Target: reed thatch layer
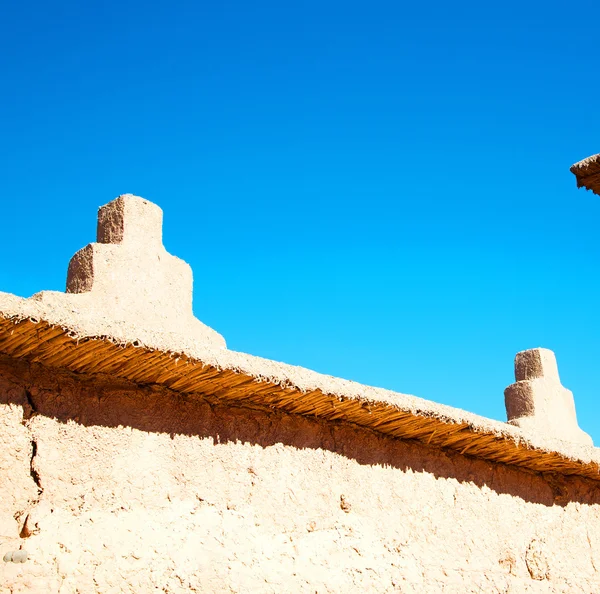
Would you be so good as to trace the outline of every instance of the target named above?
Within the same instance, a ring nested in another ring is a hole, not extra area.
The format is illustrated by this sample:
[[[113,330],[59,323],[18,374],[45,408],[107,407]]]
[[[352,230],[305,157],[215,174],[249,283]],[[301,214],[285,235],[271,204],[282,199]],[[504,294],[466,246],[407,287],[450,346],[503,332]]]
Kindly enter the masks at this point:
[[[103,373],[143,384],[158,384],[182,393],[206,395],[241,404],[279,409],[288,413],[316,416],[326,420],[351,422],[392,437],[417,440],[426,444],[501,463],[518,465],[535,471],[582,475],[600,481],[600,457],[597,449],[523,433],[519,428],[415,397],[371,387],[249,355],[187,342],[184,336],[144,333],[143,329],[128,328],[97,317],[91,310],[76,311],[0,293],[0,352],[16,358],[23,358],[49,366],[88,374]]]
[[[569,170],[576,176],[578,188],[584,187],[598,195],[600,195],[600,154],[596,154],[585,159],[573,165]]]

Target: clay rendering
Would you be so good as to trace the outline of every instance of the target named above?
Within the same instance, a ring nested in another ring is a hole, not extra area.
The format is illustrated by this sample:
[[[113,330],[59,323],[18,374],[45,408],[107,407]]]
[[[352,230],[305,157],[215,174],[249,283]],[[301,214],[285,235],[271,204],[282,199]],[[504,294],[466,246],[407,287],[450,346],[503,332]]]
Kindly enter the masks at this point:
[[[516,354],[514,383],[505,389],[507,422],[493,420],[411,396],[360,384],[226,349],[224,337],[195,318],[192,309],[192,271],[186,263],[167,252],[162,243],[162,209],[142,198],[126,194],[99,208],[97,240],[75,254],[68,267],[66,293],[42,291],[27,300],[0,292],[0,592],[78,593],[297,592],[449,592],[600,592],[600,452],[578,425],[573,394],[561,384],[555,354],[540,347]]]
[[[508,422],[516,425],[529,432],[555,436],[568,441],[592,445],[592,439],[580,429],[577,423],[573,393],[561,386],[555,354],[547,349],[538,348],[518,353],[515,359],[515,375],[517,382],[506,388],[505,393]]]
[[[50,306],[84,309],[96,316],[121,325],[137,325],[145,330],[188,337],[199,342],[225,348],[224,338],[197,320],[192,313],[192,272],[188,264],[167,252],[162,243],[162,211],[158,206],[138,197],[126,194],[100,208],[98,213],[97,242],[88,245],[74,255],[68,267],[66,293],[41,292],[33,298]]]

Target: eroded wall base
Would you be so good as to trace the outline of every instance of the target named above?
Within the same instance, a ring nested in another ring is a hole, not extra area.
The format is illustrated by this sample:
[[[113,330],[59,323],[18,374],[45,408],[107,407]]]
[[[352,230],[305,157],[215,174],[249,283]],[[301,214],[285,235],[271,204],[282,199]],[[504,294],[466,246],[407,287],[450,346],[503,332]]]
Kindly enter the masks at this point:
[[[0,563],[0,591],[53,593],[190,592],[600,592],[600,484],[575,477],[543,476],[376,435],[362,429],[258,410],[224,407],[214,402],[101,378],[78,376],[0,358],[0,557],[9,549],[24,548],[31,558],[24,564]]]

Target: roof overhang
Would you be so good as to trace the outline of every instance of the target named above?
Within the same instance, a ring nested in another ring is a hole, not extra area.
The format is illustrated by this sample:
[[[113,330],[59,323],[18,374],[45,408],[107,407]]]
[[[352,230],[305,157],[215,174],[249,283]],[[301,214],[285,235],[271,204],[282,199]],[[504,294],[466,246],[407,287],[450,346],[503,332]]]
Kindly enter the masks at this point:
[[[184,337],[116,325],[86,310],[77,311],[51,303],[0,293],[0,353],[16,358],[84,374],[106,374],[140,384],[159,385],[179,393],[215,398],[224,403],[280,410],[287,413],[316,417],[331,422],[341,421],[348,422],[393,438],[415,440],[428,446],[442,448],[493,462],[520,466],[534,471],[578,475],[600,481],[600,457],[596,448],[525,433],[517,427],[412,396],[367,386],[293,366],[188,340]]]
[[[589,190],[598,195],[600,195],[600,154],[596,154],[585,159],[573,165],[569,170],[576,176],[578,188],[584,187]]]

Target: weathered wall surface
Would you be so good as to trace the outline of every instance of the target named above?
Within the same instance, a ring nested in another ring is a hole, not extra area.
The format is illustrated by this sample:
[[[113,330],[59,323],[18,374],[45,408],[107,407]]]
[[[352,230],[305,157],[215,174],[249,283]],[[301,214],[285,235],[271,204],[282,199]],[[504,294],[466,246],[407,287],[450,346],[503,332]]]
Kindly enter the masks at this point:
[[[21,547],[31,555],[27,563],[0,563],[0,591],[57,593],[186,592],[587,592],[600,592],[600,486],[584,479],[539,475],[380,436],[362,429],[259,410],[225,407],[213,402],[101,378],[79,376],[0,358],[0,554]]]

